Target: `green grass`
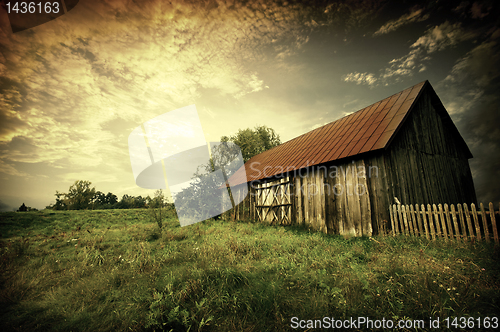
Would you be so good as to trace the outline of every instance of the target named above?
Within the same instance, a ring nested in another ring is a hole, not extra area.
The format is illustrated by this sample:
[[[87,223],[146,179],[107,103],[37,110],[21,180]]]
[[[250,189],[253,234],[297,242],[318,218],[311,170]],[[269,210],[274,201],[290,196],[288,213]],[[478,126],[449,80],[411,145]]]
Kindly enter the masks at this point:
[[[0,214],[0,330],[5,331],[253,331],[290,331],[291,318],[310,319],[364,317],[375,319],[422,319],[428,322],[430,317],[492,317],[500,313],[499,252],[492,244],[447,242],[405,237],[346,238],[311,232],[304,228],[267,226],[259,223],[208,221],[181,228],[174,215],[170,214],[161,233],[146,210],[104,210],[100,211],[49,211]]]

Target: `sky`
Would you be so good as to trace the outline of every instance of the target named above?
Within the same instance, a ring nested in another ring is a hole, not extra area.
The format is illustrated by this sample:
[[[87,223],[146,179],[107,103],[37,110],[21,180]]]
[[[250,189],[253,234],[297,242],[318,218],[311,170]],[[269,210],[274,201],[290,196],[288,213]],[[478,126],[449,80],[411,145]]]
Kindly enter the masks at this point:
[[[154,191],[136,186],[129,157],[128,136],[135,128],[158,115],[190,105],[196,104],[206,141],[218,141],[222,135],[231,135],[242,129],[263,125],[273,128],[284,142],[360,109],[425,80],[431,83],[473,154],[470,164],[479,202],[500,202],[500,172],[499,51],[500,31],[498,5],[493,1],[248,1],[160,1],[80,0],[73,9],[48,22],[23,31],[13,33],[4,7],[0,8],[0,209],[10,211],[23,204],[40,209],[55,202],[55,191],[66,192],[77,179],[91,181],[96,190],[122,195],[153,195]]]

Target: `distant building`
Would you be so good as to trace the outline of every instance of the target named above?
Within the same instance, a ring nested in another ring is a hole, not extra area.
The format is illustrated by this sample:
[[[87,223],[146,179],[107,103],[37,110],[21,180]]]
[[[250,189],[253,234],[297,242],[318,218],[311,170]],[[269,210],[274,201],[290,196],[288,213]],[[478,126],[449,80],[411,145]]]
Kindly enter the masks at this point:
[[[230,178],[232,186],[237,184],[239,188],[248,187],[249,196],[232,211],[236,219],[250,218],[275,224],[304,224],[327,233],[359,236],[377,234],[385,220],[390,225],[389,206],[397,202],[402,204],[465,203],[476,203],[476,197],[468,159],[473,158],[470,150],[429,82],[425,81],[382,100],[354,113],[309,132],[253,157],[245,164],[246,176],[241,169]],[[237,188],[232,195],[241,195]]]

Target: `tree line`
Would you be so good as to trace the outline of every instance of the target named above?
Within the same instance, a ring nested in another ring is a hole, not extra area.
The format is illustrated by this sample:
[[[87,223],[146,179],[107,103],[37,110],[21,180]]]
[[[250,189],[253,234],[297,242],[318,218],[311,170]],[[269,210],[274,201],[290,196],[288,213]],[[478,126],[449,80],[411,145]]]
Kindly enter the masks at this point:
[[[56,202],[53,204],[46,207],[47,209],[60,210],[71,210],[94,209],[121,209],[142,208],[146,208],[155,202],[155,197],[151,198],[149,195],[145,197],[139,196],[131,196],[126,194],[122,196],[120,201],[116,195],[110,192],[106,194],[100,191],[96,191],[95,187],[91,187],[91,181],[79,180],[69,187],[69,191],[66,193],[56,191]]]

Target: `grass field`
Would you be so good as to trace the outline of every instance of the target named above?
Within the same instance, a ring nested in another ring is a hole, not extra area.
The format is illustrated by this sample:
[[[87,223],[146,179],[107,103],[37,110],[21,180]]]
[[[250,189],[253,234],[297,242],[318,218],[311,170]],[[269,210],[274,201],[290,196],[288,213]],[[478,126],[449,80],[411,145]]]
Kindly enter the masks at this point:
[[[433,241],[417,238],[392,237],[356,238],[348,239],[311,232],[303,228],[267,226],[249,222],[208,221],[181,228],[174,214],[169,215],[161,233],[146,210],[48,211],[0,214],[0,322],[2,331],[280,331],[292,330],[291,319],[356,318],[362,316],[374,319],[421,319],[428,323],[429,318],[464,317],[482,318],[500,316],[499,250],[491,244]]]

